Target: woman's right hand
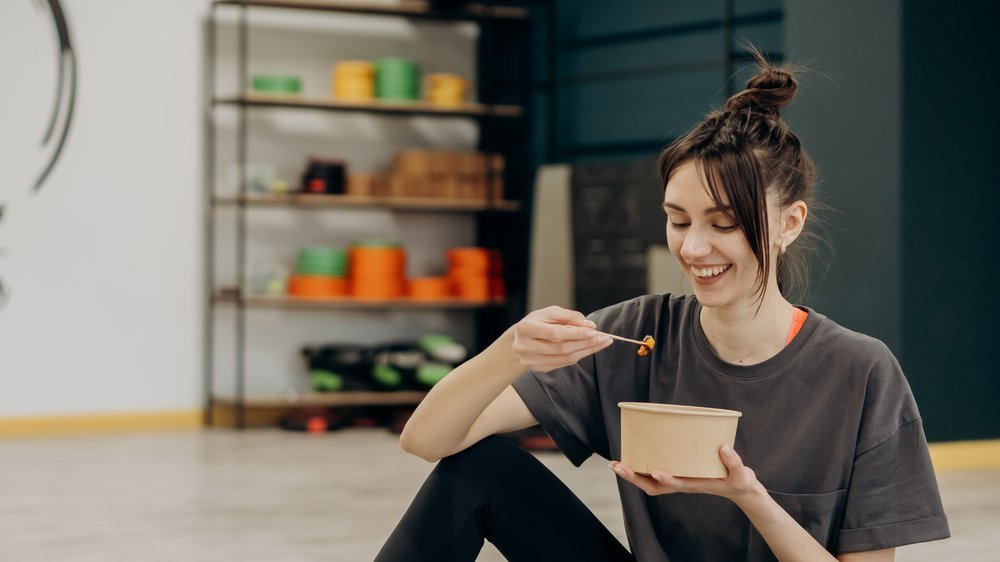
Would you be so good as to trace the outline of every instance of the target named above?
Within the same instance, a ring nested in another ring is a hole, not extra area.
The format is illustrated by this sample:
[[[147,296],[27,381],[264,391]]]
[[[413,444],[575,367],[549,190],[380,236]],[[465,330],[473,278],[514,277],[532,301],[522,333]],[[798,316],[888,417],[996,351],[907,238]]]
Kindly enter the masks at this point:
[[[596,331],[596,324],[587,319],[582,313],[555,306],[552,306],[532,312],[512,327],[514,338],[512,350],[524,368],[542,372],[546,372],[576,363],[581,359],[605,348],[613,342],[612,338]]]

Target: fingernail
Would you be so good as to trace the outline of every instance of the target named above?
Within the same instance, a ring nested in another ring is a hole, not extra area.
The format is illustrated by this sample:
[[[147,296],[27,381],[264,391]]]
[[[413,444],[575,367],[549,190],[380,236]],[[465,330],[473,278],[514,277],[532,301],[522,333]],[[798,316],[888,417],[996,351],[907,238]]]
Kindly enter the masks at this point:
[[[657,472],[652,472],[651,475],[654,479],[658,481],[662,481],[663,477],[661,473]]]
[[[614,469],[615,472],[619,474],[624,474],[624,469],[620,466],[615,466]]]
[[[733,449],[727,444],[722,445],[722,453],[726,455],[730,455],[733,453]]]

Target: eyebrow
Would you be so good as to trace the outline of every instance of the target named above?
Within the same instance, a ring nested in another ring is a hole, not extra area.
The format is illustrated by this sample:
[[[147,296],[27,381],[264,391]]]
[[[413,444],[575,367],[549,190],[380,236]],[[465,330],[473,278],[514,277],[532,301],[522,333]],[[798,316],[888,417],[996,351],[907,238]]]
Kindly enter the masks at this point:
[[[716,205],[705,210],[705,214],[715,214],[719,213],[724,214],[729,214],[733,211],[731,206],[720,206]],[[684,213],[688,213],[685,209],[675,204],[666,201],[663,205],[664,210],[671,209]]]

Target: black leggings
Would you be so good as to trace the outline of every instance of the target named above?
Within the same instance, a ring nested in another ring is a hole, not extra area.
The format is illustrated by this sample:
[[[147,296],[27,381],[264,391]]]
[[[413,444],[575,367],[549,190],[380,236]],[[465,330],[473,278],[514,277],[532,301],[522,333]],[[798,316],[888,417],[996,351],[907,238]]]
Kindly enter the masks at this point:
[[[511,562],[572,560],[576,562],[634,562],[632,555],[567,487],[535,458],[508,439],[491,436],[459,453],[441,460],[429,476],[376,558],[375,562],[420,562],[474,561],[482,548],[484,539],[489,540]]]

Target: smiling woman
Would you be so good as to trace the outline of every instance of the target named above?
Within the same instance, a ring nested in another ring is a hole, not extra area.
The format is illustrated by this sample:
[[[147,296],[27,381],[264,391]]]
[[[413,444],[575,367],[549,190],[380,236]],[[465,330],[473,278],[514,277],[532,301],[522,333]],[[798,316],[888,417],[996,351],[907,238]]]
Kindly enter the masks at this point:
[[[787,295],[805,275],[799,259],[815,182],[814,164],[779,113],[796,95],[797,82],[791,69],[772,66],[758,52],[759,72],[722,108],[664,150],[659,160],[668,246],[695,290],[692,296],[645,295],[590,314],[552,307],[530,313],[486,350],[439,381],[413,415],[400,438],[403,449],[438,464],[376,560],[474,560],[484,540],[490,540],[509,560],[624,560],[893,560],[896,546],[948,537],[949,533],[916,404],[895,357],[881,341],[845,329],[815,310],[789,302]],[[726,478],[679,477],[654,470],[646,475],[621,462],[622,432],[618,404],[622,402],[682,404],[743,412],[734,446],[718,447]],[[540,424],[576,466],[594,453],[608,460],[617,480],[631,548],[623,547],[570,492],[527,453],[490,436]],[[651,335],[658,343],[645,357],[612,343],[604,334]]]

